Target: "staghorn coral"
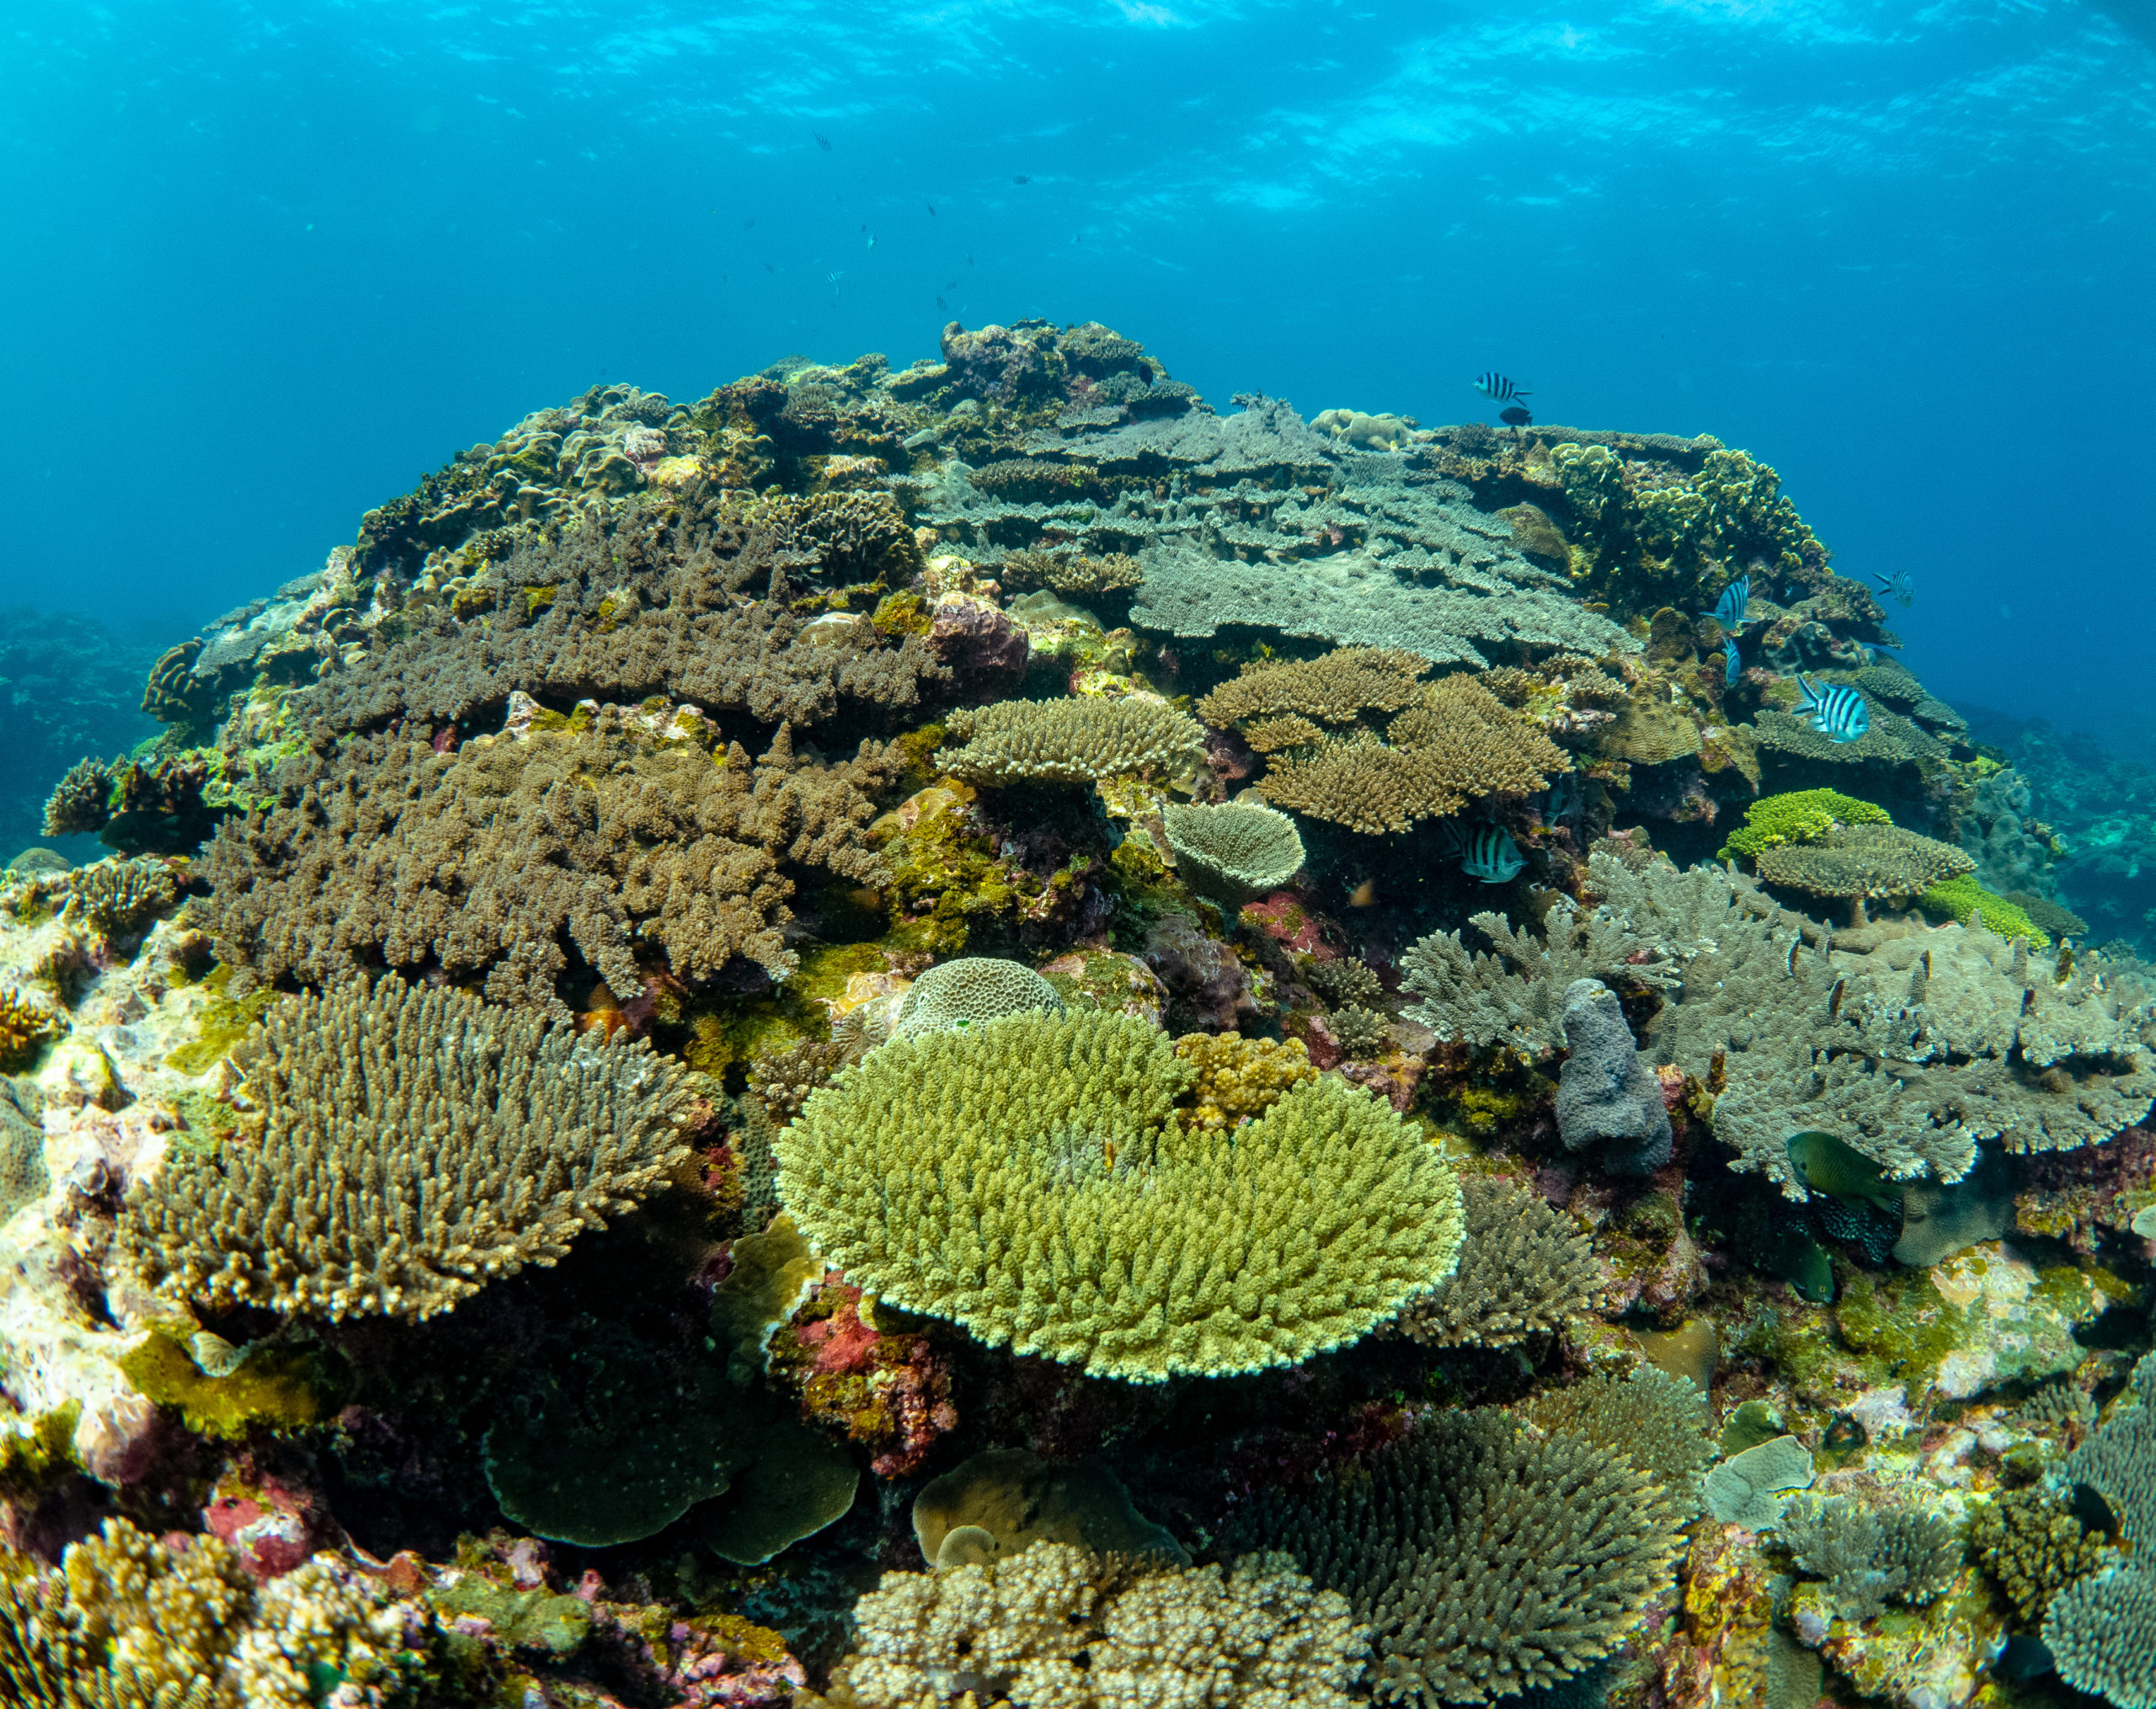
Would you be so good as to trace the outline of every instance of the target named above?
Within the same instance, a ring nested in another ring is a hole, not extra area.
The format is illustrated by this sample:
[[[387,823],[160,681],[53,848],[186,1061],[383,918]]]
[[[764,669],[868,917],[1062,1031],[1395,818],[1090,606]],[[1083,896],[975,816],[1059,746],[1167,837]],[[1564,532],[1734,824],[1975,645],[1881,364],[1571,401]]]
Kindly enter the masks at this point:
[[[1215,1034],[1190,1033],[1176,1039],[1176,1054],[1197,1071],[1190,1092],[1195,1125],[1213,1130],[1232,1128],[1268,1110],[1289,1089],[1316,1080],[1318,1071],[1308,1062],[1306,1049],[1300,1040],[1246,1039],[1235,1031]]]
[[[2052,1600],[2042,1627],[2042,1641],[2052,1653],[2059,1677],[2078,1690],[2099,1695],[2119,1709],[2156,1709],[2156,1572],[2129,1566],[2105,1575],[2084,1578],[2063,1589]]]
[[[114,934],[134,931],[146,918],[170,908],[179,897],[179,885],[164,863],[152,859],[105,860],[73,870],[68,876],[68,886],[92,923],[103,932]]]
[[[1049,982],[1022,964],[992,958],[970,957],[947,961],[926,971],[905,993],[889,1035],[894,1039],[978,1025],[1003,1016],[1038,1010],[1061,1016],[1066,1010],[1062,997]]]
[[[1544,1390],[1522,1407],[1523,1415],[1547,1432],[1575,1434],[1627,1458],[1684,1507],[1687,1519],[1698,1511],[1701,1478],[1716,1455],[1712,1414],[1705,1390],[1689,1378],[1674,1375],[1652,1365],[1642,1365],[1622,1378],[1602,1372],[1566,1387]]]
[[[1375,1006],[1383,999],[1384,987],[1377,974],[1364,961],[1353,957],[1310,963],[1303,975],[1314,991],[1330,1006]]]
[[[1138,1382],[1188,1371],[1217,1375],[1289,1363],[1355,1339],[1451,1272],[1460,1240],[1459,1190],[1449,1168],[1414,1130],[1363,1090],[1332,1080],[1302,1084],[1232,1135],[1175,1125],[1172,1104],[1193,1076],[1160,1035],[1132,1017],[1101,1012],[1057,1017],[1027,1012],[974,1028],[892,1042],[817,1095],[776,1140],[782,1201],[808,1238],[855,1283],[903,1309],[957,1321],[980,1339]]]
[[[1967,1545],[1986,1572],[2008,1595],[2025,1626],[2039,1626],[2052,1600],[2063,1589],[2100,1567],[2105,1554],[2101,1536],[2085,1530],[2070,1503],[2057,1493],[2032,1487],[2001,1491],[1991,1502],[1977,1509],[1971,1521]]]
[[[1262,895],[1292,881],[1303,867],[1305,851],[1293,820],[1284,814],[1255,803],[1235,802],[1214,805],[1166,804],[1162,810],[1164,825],[1179,869],[1193,889],[1232,908],[1253,895]]]
[[[482,983],[490,999],[566,1016],[556,987],[575,952],[621,994],[643,988],[639,950],[663,949],[674,976],[707,980],[738,955],[783,978],[798,962],[784,940],[793,886],[785,868],[815,865],[865,883],[883,876],[862,834],[875,810],[870,797],[896,770],[896,754],[867,743],[851,761],[824,765],[796,757],[786,730],[754,765],[739,745],[710,751],[711,727],[692,718],[606,708],[590,722],[472,742],[451,755],[394,735],[365,738],[287,762],[276,777],[280,804],[221,829],[205,863],[214,891],[206,911],[217,954],[257,981],[324,984],[372,964]]]
[[[1942,881],[1974,870],[1975,862],[1954,846],[1886,824],[1868,823],[1833,825],[1816,837],[1763,848],[1755,858],[1758,874],[1764,881],[1824,898],[1851,899],[1906,898],[1929,889]]]
[[[1872,1507],[1844,1497],[1822,1502],[1801,1497],[1783,1511],[1779,1535],[1801,1571],[1826,1580],[1826,1595],[1841,1616],[1859,1622],[1876,1618],[1890,1600],[1913,1605],[1928,1605],[1951,1586],[1961,1562],[1961,1545],[1952,1525],[1944,1517],[1903,1506]]]
[[[1407,1438],[1374,1456],[1366,1475],[1330,1479],[1315,1495],[1274,1499],[1257,1522],[1263,1537],[1290,1550],[1316,1584],[1342,1592],[1372,1630],[1375,1700],[1399,1704],[1476,1703],[1564,1682],[1615,1648],[1666,1583],[1680,1547],[1681,1507],[1626,1460],[1572,1432],[1534,1432],[1494,1408],[1428,1415]]]
[[[447,1311],[493,1279],[559,1258],[578,1233],[631,1208],[686,1153],[675,1133],[686,1102],[676,1067],[622,1034],[575,1036],[568,1026],[499,1009],[454,990],[410,988],[392,975],[371,995],[359,985],[276,1005],[242,1050],[253,1098],[268,1112],[260,1139],[231,1142],[220,1154],[174,1152],[155,1178],[131,1188],[117,1236],[121,1252],[163,1293],[224,1310],[242,1303],[339,1318],[364,1313],[422,1318]]]
[[[1406,1335],[1429,1346],[1510,1347],[1539,1334],[1556,1333],[1592,1309],[1602,1290],[1590,1242],[1531,1187],[1499,1178],[1465,1176],[1461,1178],[1465,1231],[1457,1271],[1439,1290],[1403,1311],[1398,1326]]]
[[[1382,1055],[1390,1042],[1386,1030],[1390,1017],[1384,1013],[1357,1006],[1349,1006],[1334,1011],[1327,1017],[1326,1026],[1342,1053],[1351,1059],[1367,1060]]]
[[[952,713],[946,724],[951,736],[963,745],[937,750],[937,766],[969,782],[991,786],[1024,782],[1077,783],[1150,769],[1171,775],[1194,767],[1202,754],[1203,733],[1198,723],[1150,695],[1134,695],[1115,700],[1086,697],[1038,702],[1008,701]]]
[[[1770,849],[1786,844],[1814,842],[1827,836],[1837,825],[1890,825],[1891,814],[1874,804],[1824,788],[1772,794],[1748,804],[1744,825],[1732,832],[1716,857],[1720,860],[1757,858]]]
[[[942,1709],[942,1705],[994,1700],[1017,1709],[1346,1709],[1368,1644],[1339,1594],[1314,1589],[1284,1554],[1246,1554],[1230,1567],[1154,1569],[1100,1559],[1065,1543],[1042,1542],[1012,1557],[932,1574],[889,1573],[856,1604],[857,1648],[834,1673],[833,1701],[857,1709]]]
[[[1526,793],[1548,787],[1548,774],[1570,770],[1570,762],[1532,721],[1512,711],[1467,676],[1453,676],[1425,687],[1416,702],[1392,719],[1390,746],[1364,737],[1325,742],[1306,757],[1278,756],[1256,788],[1272,802],[1369,834],[1406,830],[1417,819],[1454,814],[1472,799],[1496,793]]]
[[[1137,560],[1120,552],[1095,556],[1025,550],[1011,552],[998,569],[999,578],[1017,586],[1043,587],[1059,594],[1091,595],[1129,590],[1138,586],[1142,573]]]
[[[1429,663],[1413,653],[1380,648],[1341,648],[1310,661],[1261,660],[1244,664],[1237,677],[1209,692],[1197,703],[1198,715],[1215,729],[1290,714],[1336,726],[1354,724],[1367,712],[1398,713],[1415,702]]]

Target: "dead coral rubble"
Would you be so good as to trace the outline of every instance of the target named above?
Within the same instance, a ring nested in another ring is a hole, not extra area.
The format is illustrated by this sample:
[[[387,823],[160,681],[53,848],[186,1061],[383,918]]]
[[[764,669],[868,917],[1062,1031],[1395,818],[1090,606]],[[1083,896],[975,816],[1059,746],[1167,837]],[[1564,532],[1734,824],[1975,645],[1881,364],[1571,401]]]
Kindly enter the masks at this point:
[[[374,964],[483,982],[489,999],[566,1015],[555,986],[575,952],[622,996],[643,988],[643,956],[661,950],[677,978],[707,980],[738,955],[783,979],[798,960],[784,942],[795,869],[815,866],[864,883],[882,873],[862,836],[896,760],[871,742],[850,761],[824,764],[796,753],[785,730],[758,761],[737,745],[715,750],[710,725],[696,718],[608,708],[589,722],[476,740],[450,754],[392,734],[366,737],[287,762],[276,776],[282,805],[224,828],[205,862],[214,893],[207,911],[219,957],[260,981],[323,984]]]

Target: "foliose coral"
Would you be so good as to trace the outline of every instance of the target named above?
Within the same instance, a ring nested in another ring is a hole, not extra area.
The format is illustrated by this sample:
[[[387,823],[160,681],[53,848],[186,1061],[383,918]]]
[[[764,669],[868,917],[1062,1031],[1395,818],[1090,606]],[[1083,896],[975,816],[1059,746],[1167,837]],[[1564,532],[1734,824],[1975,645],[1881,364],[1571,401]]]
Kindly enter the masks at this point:
[[[994,958],[970,957],[947,961],[927,970],[907,991],[890,1032],[893,1039],[976,1026],[1001,1017],[1036,1010],[1061,1016],[1065,1011],[1064,1001],[1053,985],[1024,964]]]
[[[1561,1332],[1569,1322],[1589,1311],[1601,1291],[1599,1275],[1589,1240],[1531,1187],[1499,1178],[1468,1175],[1461,1177],[1465,1233],[1457,1270],[1435,1293],[1408,1306],[1398,1325],[1410,1337],[1433,1346],[1477,1345],[1493,1348],[1513,1346],[1534,1335]]]
[[[1627,1460],[1568,1431],[1539,1433],[1491,1408],[1425,1417],[1405,1440],[1374,1455],[1365,1477],[1331,1480],[1315,1494],[1275,1503],[1261,1529],[1289,1549],[1317,1584],[1342,1591],[1373,1632],[1376,1696],[1389,1702],[1474,1704],[1566,1681],[1617,1647],[1666,1581],[1680,1547],[1681,1508]]]
[[[1262,895],[1291,881],[1304,865],[1305,850],[1294,821],[1285,814],[1255,803],[1233,802],[1214,805],[1166,804],[1162,810],[1164,825],[1180,870],[1195,889],[1232,905],[1255,895]]]
[[[1203,727],[1154,697],[1136,694],[1113,700],[1090,697],[1040,702],[1001,702],[977,710],[960,709],[949,715],[946,727],[958,746],[937,751],[937,766],[969,782],[988,785],[1028,782],[1076,783],[1148,770],[1171,775],[1194,766],[1203,750]]]
[[[934,1709],[966,1699],[1008,1701],[1016,1709],[1343,1709],[1368,1646],[1341,1595],[1314,1589],[1284,1554],[1247,1554],[1231,1566],[1146,1571],[1102,1562],[1070,1545],[1044,1541],[1011,1558],[931,1574],[890,1573],[857,1604],[857,1648],[835,1674],[834,1701],[865,1709]]]
[[[568,1026],[499,1009],[449,988],[411,988],[391,975],[371,991],[355,985],[277,1005],[241,1052],[253,1096],[267,1114],[260,1138],[214,1154],[175,1153],[155,1178],[131,1188],[118,1238],[129,1259],[168,1295],[225,1309],[243,1303],[339,1318],[360,1313],[422,1318],[447,1311],[493,1279],[559,1258],[575,1236],[632,1207],[686,1153],[675,1132],[687,1100],[678,1068],[624,1034],[576,1036]]]
[[[1129,1017],[1015,1015],[981,1028],[894,1041],[816,1096],[776,1141],[782,1199],[808,1236],[854,1281],[902,1308],[956,1320],[980,1338],[1139,1382],[1188,1371],[1217,1375],[1297,1361],[1356,1338],[1451,1271],[1460,1241],[1459,1190],[1450,1172],[1412,1129],[1364,1091],[1330,1080],[1299,1086],[1234,1135],[1176,1125],[1172,1105],[1191,1076],[1162,1036]]]

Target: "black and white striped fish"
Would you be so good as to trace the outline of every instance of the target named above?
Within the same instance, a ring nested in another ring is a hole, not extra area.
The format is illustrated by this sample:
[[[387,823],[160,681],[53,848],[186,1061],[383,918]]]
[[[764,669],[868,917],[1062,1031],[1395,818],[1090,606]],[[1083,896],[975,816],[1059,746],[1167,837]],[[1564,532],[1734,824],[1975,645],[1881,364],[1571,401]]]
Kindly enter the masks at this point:
[[[1481,374],[1474,382],[1475,389],[1483,396],[1500,403],[1510,403],[1533,394],[1517,387],[1514,382],[1494,370]]]
[[[1892,598],[1906,609],[1913,606],[1913,589],[1911,577],[1906,569],[1897,569],[1890,574],[1877,571],[1870,572],[1881,584],[1881,593]]]
[[[1513,839],[1500,827],[1486,825],[1465,836],[1454,829],[1452,838],[1463,872],[1486,884],[1502,884],[1513,879],[1526,863]]]
[[[1846,685],[1822,685],[1801,671],[1797,677],[1804,697],[1795,708],[1799,716],[1810,713],[1813,729],[1829,736],[1835,744],[1855,742],[1868,731],[1870,724],[1868,706],[1861,692]]]

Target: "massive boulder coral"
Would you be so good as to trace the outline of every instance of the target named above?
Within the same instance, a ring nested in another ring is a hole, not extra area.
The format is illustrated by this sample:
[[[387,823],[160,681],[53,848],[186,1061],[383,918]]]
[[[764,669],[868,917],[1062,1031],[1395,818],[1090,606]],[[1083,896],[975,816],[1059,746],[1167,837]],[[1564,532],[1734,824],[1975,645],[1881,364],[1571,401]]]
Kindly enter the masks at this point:
[[[277,773],[280,805],[225,827],[204,863],[214,891],[206,916],[220,957],[260,982],[327,983],[373,965],[482,982],[490,999],[566,1015],[558,984],[575,951],[624,1000],[643,989],[645,956],[661,950],[675,977],[707,980],[738,955],[783,979],[798,963],[785,941],[792,868],[815,866],[864,882],[882,873],[862,835],[875,812],[871,797],[895,772],[895,756],[870,742],[851,761],[823,765],[797,754],[786,731],[755,763],[738,744],[716,750],[711,725],[694,716],[606,708],[595,717],[476,740],[451,753],[392,734],[360,738],[289,761]]]
[[[414,989],[392,975],[371,993],[357,985],[275,1005],[242,1051],[253,1099],[266,1112],[261,1135],[211,1152],[173,1151],[156,1177],[131,1188],[117,1235],[121,1258],[177,1302],[199,1301],[218,1311],[243,1304],[337,1318],[369,1313],[419,1319],[448,1311],[493,1280],[559,1259],[579,1232],[602,1226],[651,1191],[687,1152],[676,1135],[687,1100],[678,1067],[621,1033],[574,1034],[569,1026],[493,1007],[451,988]]]
[[[883,1045],[819,1093],[776,1138],[780,1199],[805,1233],[850,1279],[904,1309],[957,1321],[980,1339],[1136,1382],[1158,1381],[1181,1372],[1220,1375],[1294,1362],[1356,1339],[1451,1273],[1460,1239],[1460,1190],[1450,1170],[1414,1130],[1364,1090],[1330,1078],[1296,1086],[1256,1120],[1229,1131],[1178,1127],[1173,1107],[1191,1075],[1164,1037],[1139,1020],[1110,1012],[1060,1017],[1027,1014]]]

